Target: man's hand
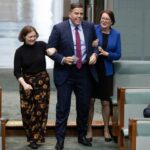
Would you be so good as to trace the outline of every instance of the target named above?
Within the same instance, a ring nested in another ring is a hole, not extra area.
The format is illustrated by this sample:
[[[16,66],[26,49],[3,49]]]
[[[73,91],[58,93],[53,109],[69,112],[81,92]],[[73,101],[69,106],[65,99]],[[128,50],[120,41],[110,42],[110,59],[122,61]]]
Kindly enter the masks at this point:
[[[72,65],[74,61],[74,58],[71,56],[67,56],[69,57],[64,57],[63,60],[64,65],[65,64]]]
[[[98,45],[99,40],[97,39],[93,41],[92,44],[93,47],[97,47]]]
[[[93,53],[90,58],[89,63],[91,65],[95,64],[97,60],[97,57],[95,53]]]

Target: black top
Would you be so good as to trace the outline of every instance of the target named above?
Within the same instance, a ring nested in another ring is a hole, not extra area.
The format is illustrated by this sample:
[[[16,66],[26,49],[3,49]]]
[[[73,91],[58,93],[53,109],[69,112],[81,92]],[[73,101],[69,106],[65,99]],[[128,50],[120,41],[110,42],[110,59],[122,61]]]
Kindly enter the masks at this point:
[[[98,58],[96,68],[97,66],[98,74],[104,76],[105,76],[105,67],[103,59],[107,56],[102,56],[101,54]],[[103,41],[102,43],[102,47],[105,51],[106,50],[108,41],[109,34],[107,34],[103,33],[102,36]]]
[[[107,48],[108,38],[109,34],[107,34],[103,33],[102,36],[103,34],[103,39],[102,48],[105,50]]]
[[[46,43],[41,41],[39,41],[34,44],[35,45],[30,45],[24,44],[17,49],[15,53],[14,62],[14,74],[18,80],[19,77],[22,77],[23,74],[34,74],[45,70],[46,68],[46,62],[45,58],[46,52]]]
[[[105,70],[104,60],[103,60],[106,56],[99,55],[96,65],[97,70],[99,78],[99,82],[98,83],[94,83],[93,87],[92,96],[93,98],[97,98],[103,100],[101,101],[106,100],[108,101],[112,99],[109,98],[113,95],[113,78],[112,74],[111,76],[106,76]],[[106,50],[108,42],[109,34],[104,34],[103,32],[102,40],[103,38],[102,43],[102,47],[105,51]]]

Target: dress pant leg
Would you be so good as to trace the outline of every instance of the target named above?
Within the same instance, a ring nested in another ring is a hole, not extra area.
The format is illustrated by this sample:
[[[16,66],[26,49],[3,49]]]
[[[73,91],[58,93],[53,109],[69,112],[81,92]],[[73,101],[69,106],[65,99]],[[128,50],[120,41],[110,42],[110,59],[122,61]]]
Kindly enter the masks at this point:
[[[66,129],[68,117],[69,116],[71,100],[72,86],[66,82],[65,83],[65,84],[58,86],[56,86],[57,90],[57,96],[56,113],[56,135],[57,141],[62,142],[63,140],[64,142]]]
[[[81,73],[78,75],[81,77],[77,78],[76,86],[74,90],[75,91],[76,99],[77,118],[77,124],[78,136],[79,138],[85,136],[86,136],[87,129],[87,125],[89,110],[89,106],[91,95],[91,76],[88,66],[84,66],[84,68],[82,68]]]

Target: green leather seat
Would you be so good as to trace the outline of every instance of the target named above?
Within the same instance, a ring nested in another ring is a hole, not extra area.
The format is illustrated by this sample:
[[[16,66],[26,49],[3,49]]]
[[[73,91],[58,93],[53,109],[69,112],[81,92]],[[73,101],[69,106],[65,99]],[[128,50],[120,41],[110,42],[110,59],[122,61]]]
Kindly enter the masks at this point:
[[[117,101],[117,88],[120,87],[150,87],[150,61],[141,61],[125,60],[120,60],[122,61],[118,61],[114,62],[115,75],[114,76],[114,91],[113,102],[116,103]]]
[[[138,88],[143,88],[150,87],[150,61],[146,61],[130,60],[118,60],[120,61],[115,61],[114,64],[115,73],[114,78],[114,90],[112,99],[113,105],[113,110],[112,123],[113,125],[112,130],[113,136],[117,137],[118,135],[118,110],[117,93],[117,89],[120,87],[124,87],[128,88],[130,87],[135,88],[140,87]]]
[[[129,119],[132,118],[142,118],[144,119],[143,115],[143,111],[146,106],[150,103],[150,88],[120,88],[120,91],[123,91],[120,95],[118,99],[119,109],[119,117],[118,124],[120,125],[119,128],[119,147],[128,147],[128,142],[129,132],[128,128],[129,124]]]
[[[137,120],[137,127],[136,134],[137,132],[136,137],[136,149],[139,150],[149,150],[150,148],[150,119],[149,121],[145,121]]]
[[[150,148],[150,128],[149,130],[150,126],[150,119],[148,118],[131,118],[133,119],[129,119],[129,138],[130,142],[129,142],[130,144],[129,149],[136,150],[149,150]]]

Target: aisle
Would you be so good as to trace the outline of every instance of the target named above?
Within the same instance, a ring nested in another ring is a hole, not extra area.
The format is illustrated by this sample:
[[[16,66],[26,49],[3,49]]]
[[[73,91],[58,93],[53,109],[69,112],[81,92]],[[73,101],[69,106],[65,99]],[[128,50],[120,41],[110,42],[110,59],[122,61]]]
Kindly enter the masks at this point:
[[[104,141],[103,137],[95,137],[93,141],[93,146],[91,147],[84,146],[80,144],[77,143],[77,138],[75,137],[66,137],[64,148],[64,150],[117,150],[118,148],[116,143],[112,142],[107,143],[105,142]],[[7,137],[6,144],[6,150],[32,150],[28,147],[28,143],[26,142],[26,138],[22,137]],[[46,143],[42,145],[42,146],[37,149],[39,150],[54,150],[56,140],[55,137],[47,137],[46,139]]]

